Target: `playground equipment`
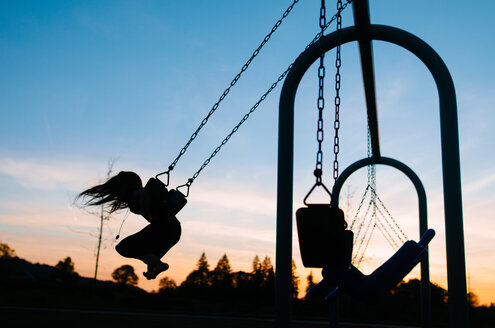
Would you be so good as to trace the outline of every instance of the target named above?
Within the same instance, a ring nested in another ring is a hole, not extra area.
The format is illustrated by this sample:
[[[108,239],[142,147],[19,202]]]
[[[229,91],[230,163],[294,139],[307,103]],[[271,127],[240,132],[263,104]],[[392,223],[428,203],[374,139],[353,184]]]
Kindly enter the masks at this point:
[[[313,44],[297,58],[285,80],[280,98],[279,113],[279,136],[277,206],[276,293],[276,327],[290,327],[290,295],[289,282],[291,271],[292,249],[292,224],[294,137],[294,104],[297,88],[304,74],[312,64],[328,51],[346,43],[357,41],[359,45],[367,111],[372,156],[358,161],[348,167],[337,179],[332,190],[332,206],[338,207],[338,200],[342,186],[348,177],[359,168],[379,164],[391,166],[403,172],[413,182],[418,195],[420,223],[420,235],[426,233],[428,229],[426,211],[426,195],[421,182],[417,176],[409,167],[397,160],[381,156],[379,142],[372,48],[372,40],[378,40],[392,43],[407,49],[421,60],[432,74],[438,89],[440,104],[440,119],[442,154],[445,224],[446,228],[449,305],[449,327],[468,327],[468,316],[462,210],[458,128],[455,90],[451,76],[445,64],[436,52],[422,40],[407,32],[390,26],[376,25],[370,23],[368,0],[354,0],[353,5],[355,25],[324,36],[317,42]],[[430,327],[428,257],[426,254],[421,263],[422,297],[422,327]],[[333,326],[337,324],[334,319]]]
[[[330,222],[327,231],[338,230],[342,232],[328,245],[322,244],[312,245],[301,238],[302,249],[309,245],[309,266],[326,267],[324,277],[339,282],[342,288],[357,296],[365,289],[368,296],[375,295],[398,279],[410,267],[415,265],[421,257],[422,303],[422,327],[431,327],[429,292],[428,256],[425,252],[427,243],[433,236],[427,225],[426,196],[422,182],[411,169],[400,161],[382,156],[379,141],[372,47],[372,40],[384,41],[403,47],[418,57],[432,73],[439,92],[445,221],[447,246],[447,259],[450,327],[468,327],[465,265],[457,113],[455,90],[449,71],[440,57],[427,43],[407,32],[390,26],[376,25],[370,23],[368,0],[348,0],[343,4],[339,1],[338,13],[328,22],[320,17],[320,31],[296,60],[279,76],[185,184],[180,185],[172,192],[175,212],[184,206],[192,183],[233,135],[281,81],[285,79],[280,97],[279,114],[279,142],[277,183],[276,298],[275,321],[278,328],[290,326],[291,301],[290,282],[292,262],[292,252],[294,113],[294,102],[297,88],[304,74],[313,63],[320,58],[320,91],[322,91],[323,57],[326,52],[350,42],[358,42],[366,101],[371,155],[347,167],[339,176],[338,171],[338,124],[336,124],[334,175],[335,182],[331,194],[331,204],[306,204],[308,209],[298,212],[302,222],[309,218],[331,216],[334,222]],[[368,277],[362,275],[352,267],[349,272],[337,271],[349,266],[352,247],[352,231],[346,229],[346,223],[338,209],[338,202],[341,189],[347,178],[358,169],[372,165],[386,165],[396,168],[407,176],[415,186],[418,196],[419,208],[420,234],[425,237],[417,244],[408,243],[394,257]],[[165,177],[164,185],[169,186],[171,172],[201,130],[252,62],[298,1],[294,0],[216,102],[167,170],[156,175]],[[352,1],[355,25],[324,35],[331,22],[337,19],[337,25],[341,13]],[[312,248],[321,249],[330,247],[337,256],[311,258]],[[336,122],[338,122],[338,89],[336,85]],[[319,243],[332,235],[322,234]],[[360,281],[359,289],[355,289],[351,284]],[[321,166],[317,154],[317,173]],[[391,273],[390,267],[401,268]],[[320,119],[322,107],[319,99]],[[323,129],[319,122],[318,133]],[[187,189],[184,193],[179,192],[181,188]],[[318,134],[318,141],[321,149],[321,140]],[[337,59],[337,80],[339,64]],[[331,323],[336,326],[336,320]]]

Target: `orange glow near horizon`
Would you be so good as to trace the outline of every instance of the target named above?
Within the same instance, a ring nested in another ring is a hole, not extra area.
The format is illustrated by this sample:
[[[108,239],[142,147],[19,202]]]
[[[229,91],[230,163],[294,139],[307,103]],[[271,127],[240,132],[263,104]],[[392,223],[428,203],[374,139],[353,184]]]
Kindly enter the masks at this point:
[[[72,208],[68,208],[66,213],[59,212],[52,215],[33,210],[29,216],[19,216],[13,213],[8,221],[24,223],[14,232],[8,234],[4,231],[0,234],[1,240],[15,250],[18,256],[34,263],[38,262],[53,265],[67,256],[71,257],[75,263],[75,269],[81,275],[87,277],[93,277],[94,273],[97,238],[94,232],[98,222],[98,218],[93,216],[76,212]],[[261,258],[268,256],[275,265],[274,249],[267,249],[263,252],[237,249],[225,249],[205,244],[191,238],[189,231],[190,223],[184,222],[185,231],[180,242],[165,256],[164,261],[170,264],[170,269],[154,280],[148,281],[141,275],[146,266],[138,260],[123,258],[114,251],[115,240],[104,236],[103,245],[101,249],[98,273],[98,280],[111,280],[111,274],[114,269],[124,264],[129,264],[134,267],[139,277],[139,286],[149,292],[158,290],[158,285],[160,278],[165,276],[174,279],[179,285],[195,267],[201,253],[205,252],[212,270],[220,257],[226,253],[234,271],[251,271],[252,260],[257,255]],[[479,269],[473,274],[475,270],[468,268],[469,286],[472,292],[478,296],[480,305],[489,305],[495,302],[493,280],[490,269]],[[437,264],[434,258],[438,258],[437,249],[443,237],[437,235],[432,243],[433,254],[430,253],[431,281],[446,289],[445,261]],[[300,297],[303,297],[306,286],[306,278],[311,271],[316,281],[321,279],[320,270],[304,268],[301,264],[296,236],[294,236],[294,247],[293,252],[297,268],[297,273],[300,279]],[[380,265],[394,252],[390,249],[383,249],[383,252],[370,250],[362,267],[362,271],[368,274]],[[124,226],[123,233],[130,233],[134,230],[138,230],[145,225],[144,220],[135,217],[129,219]],[[73,216],[72,223],[77,223],[78,228],[72,228],[67,224],[61,225],[60,217],[66,217],[71,214],[78,213]],[[123,214],[109,222],[112,231],[116,232]],[[417,266],[405,279],[419,278],[419,270]],[[31,234],[21,232],[29,226],[37,230],[39,234]],[[49,226],[59,226],[59,228],[50,231]],[[91,236],[87,228],[93,226]]]

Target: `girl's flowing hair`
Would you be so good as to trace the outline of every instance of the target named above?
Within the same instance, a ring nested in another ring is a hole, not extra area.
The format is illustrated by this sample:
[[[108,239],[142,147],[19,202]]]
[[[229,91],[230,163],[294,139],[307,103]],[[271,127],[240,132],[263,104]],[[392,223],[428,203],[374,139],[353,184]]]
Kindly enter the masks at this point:
[[[117,210],[127,208],[131,199],[133,192],[138,189],[142,188],[142,182],[139,176],[135,172],[122,171],[116,175],[110,178],[104,183],[90,188],[80,193],[77,197],[77,199],[82,198],[87,200],[84,205],[87,206],[108,205],[110,213],[117,211]]]

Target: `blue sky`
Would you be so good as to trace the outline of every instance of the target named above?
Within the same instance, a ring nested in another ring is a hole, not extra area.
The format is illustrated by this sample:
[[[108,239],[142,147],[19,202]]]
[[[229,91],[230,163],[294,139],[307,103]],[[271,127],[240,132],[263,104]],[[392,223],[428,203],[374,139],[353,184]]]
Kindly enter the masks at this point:
[[[238,71],[291,2],[290,1],[102,1],[1,1],[0,10],[0,238],[30,260],[53,264],[67,255],[72,257],[80,274],[92,276],[98,219],[72,205],[75,194],[105,177],[109,160],[115,160],[114,170],[134,170],[146,179],[168,166]],[[434,1],[399,2],[390,0],[371,1],[371,22],[389,25],[409,31],[429,43],[445,61],[453,77],[458,98],[467,262],[471,288],[484,303],[494,302],[492,254],[494,226],[490,209],[495,195],[494,141],[494,81],[493,2]],[[194,182],[187,206],[179,215],[184,231],[180,244],[165,257],[172,269],[166,274],[181,282],[204,250],[212,265],[226,252],[235,270],[248,270],[254,255],[269,255],[274,263],[277,132],[279,85]],[[396,46],[374,42],[379,121],[382,155],[402,160],[420,176],[427,190],[430,224],[439,233],[431,245],[432,279],[445,285],[446,273],[437,92],[430,74],[416,58]],[[173,186],[185,183],[249,108],[318,33],[319,1],[301,0],[280,27],[177,165],[170,180]],[[366,156],[366,120],[357,46],[352,44],[342,47],[341,168]],[[296,98],[295,208],[299,207],[306,192],[312,187],[315,152],[317,78],[315,65],[304,77]],[[378,168],[377,190],[410,239],[417,239],[417,201],[411,183],[390,168]],[[140,264],[120,257],[113,251],[113,238],[125,212],[108,221],[100,277],[109,279],[112,269],[129,262],[141,271]],[[363,270],[371,271],[393,252],[378,234],[371,245]],[[332,107],[328,107],[325,123],[325,182],[331,186]],[[350,211],[355,210],[366,182],[364,169],[350,179]],[[327,54],[326,104],[333,103],[334,52]],[[146,223],[130,214],[122,233],[131,234]],[[303,270],[296,241],[293,254],[303,279],[310,270]],[[351,7],[344,12],[343,26],[353,25]],[[328,15],[334,15],[334,2],[327,2]],[[157,288],[155,282],[140,285],[150,290]]]

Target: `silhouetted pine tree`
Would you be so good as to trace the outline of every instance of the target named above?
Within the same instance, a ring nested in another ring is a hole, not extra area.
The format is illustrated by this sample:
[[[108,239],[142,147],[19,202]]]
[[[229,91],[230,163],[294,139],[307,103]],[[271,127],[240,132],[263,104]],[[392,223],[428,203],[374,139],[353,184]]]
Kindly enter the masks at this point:
[[[215,292],[221,293],[225,293],[233,290],[233,276],[232,269],[226,254],[225,253],[218,262],[211,275],[212,279],[211,285],[215,290]]]
[[[211,286],[212,280],[208,262],[205,253],[203,252],[199,260],[198,260],[196,269],[189,274],[181,285],[181,287],[188,289],[193,288],[199,291],[203,290]]]
[[[269,257],[266,256],[261,264],[260,270],[263,278],[261,286],[263,288],[267,291],[265,292],[271,293],[274,289],[274,285],[275,277],[274,268]]]
[[[291,291],[293,300],[298,298],[299,288],[299,283],[300,281],[298,276],[296,276],[296,266],[294,260],[292,260],[292,264],[291,281]]]
[[[252,287],[255,288],[262,286],[263,282],[263,274],[261,268],[261,263],[259,258],[257,254],[253,260],[252,266],[251,279]]]

